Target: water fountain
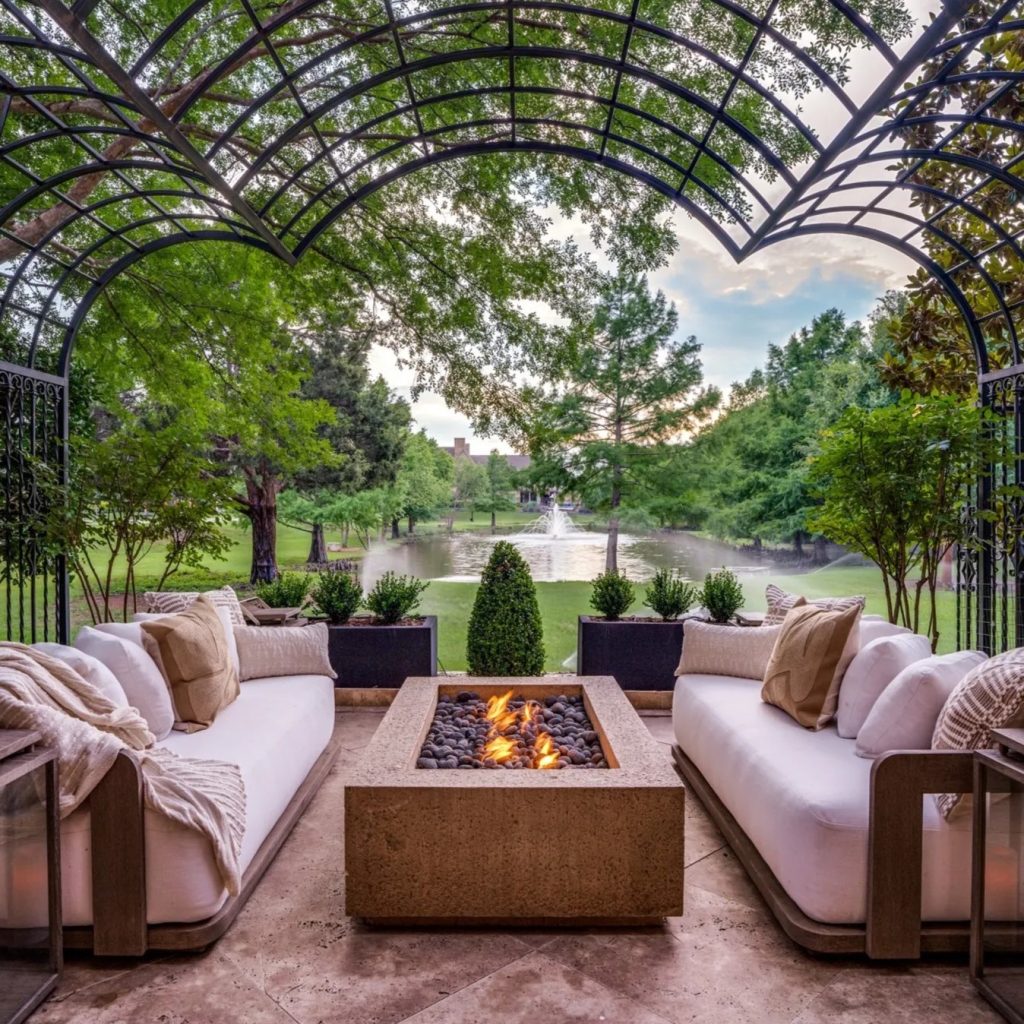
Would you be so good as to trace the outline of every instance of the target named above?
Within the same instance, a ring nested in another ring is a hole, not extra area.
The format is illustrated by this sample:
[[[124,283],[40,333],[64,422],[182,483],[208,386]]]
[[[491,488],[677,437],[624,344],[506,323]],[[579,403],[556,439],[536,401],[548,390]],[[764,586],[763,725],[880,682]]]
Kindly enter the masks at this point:
[[[572,521],[571,517],[554,502],[538,518],[528,525],[516,536],[529,537],[544,537],[550,539],[559,539],[575,535],[583,535],[587,533]]]

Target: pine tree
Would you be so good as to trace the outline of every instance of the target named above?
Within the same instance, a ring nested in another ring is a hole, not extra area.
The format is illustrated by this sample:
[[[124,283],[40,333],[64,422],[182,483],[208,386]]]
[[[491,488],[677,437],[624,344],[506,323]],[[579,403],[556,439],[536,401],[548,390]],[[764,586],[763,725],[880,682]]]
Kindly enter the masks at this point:
[[[516,548],[507,541],[497,542],[484,570],[468,626],[467,657],[470,673],[480,676],[530,676],[542,674],[544,666],[544,653],[541,618],[534,584],[528,566]]]

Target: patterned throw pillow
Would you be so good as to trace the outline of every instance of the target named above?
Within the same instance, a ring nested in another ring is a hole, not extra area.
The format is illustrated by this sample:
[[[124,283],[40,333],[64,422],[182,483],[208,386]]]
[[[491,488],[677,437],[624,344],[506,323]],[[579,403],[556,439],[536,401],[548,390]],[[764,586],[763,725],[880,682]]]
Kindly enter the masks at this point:
[[[992,729],[1024,726],[1024,648],[1018,648],[995,656],[983,662],[967,674],[953,691],[939,715],[932,738],[932,749],[963,750],[985,749],[990,746]],[[935,798],[938,809],[948,820],[955,811],[966,806],[965,794],[936,794]]]
[[[782,623],[790,609],[808,604],[827,610],[844,610],[857,605],[863,610],[865,603],[865,596],[857,596],[834,598],[829,597],[807,600],[803,596],[787,592],[772,583],[766,587],[766,595],[768,610],[763,621],[763,625],[777,625]]]
[[[165,614],[182,612],[191,606],[201,594],[197,592],[147,592],[142,595],[143,612]],[[215,606],[225,608],[229,615],[232,625],[245,625],[246,621],[236,592],[230,585],[220,589],[207,591],[202,594]]]

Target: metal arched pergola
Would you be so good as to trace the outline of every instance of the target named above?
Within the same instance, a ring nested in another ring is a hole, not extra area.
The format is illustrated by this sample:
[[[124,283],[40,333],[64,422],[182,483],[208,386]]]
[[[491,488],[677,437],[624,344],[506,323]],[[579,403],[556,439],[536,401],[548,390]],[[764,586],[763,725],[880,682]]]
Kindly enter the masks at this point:
[[[919,263],[959,313],[977,363],[981,399],[1004,414],[1009,443],[1024,448],[1023,282],[1019,196],[1024,195],[1024,2],[938,0],[930,17],[914,19],[899,0],[276,0],[196,0],[176,5],[147,0],[0,0],[0,395],[7,415],[0,456],[0,563],[0,630],[12,638],[68,637],[67,567],[38,534],[41,471],[66,471],[68,373],[75,336],[97,297],[120,273],[155,250],[189,241],[219,239],[255,246],[293,263],[355,205],[394,181],[441,162],[511,152],[585,161],[649,185],[700,221],[738,262],[778,242],[839,233],[890,246]],[[961,553],[962,645],[1024,645],[1024,603],[1014,597],[1024,557],[1016,540],[1020,509],[1004,507],[1002,530],[984,515],[998,474],[1021,474],[1014,462],[981,481],[972,509],[980,544]]]

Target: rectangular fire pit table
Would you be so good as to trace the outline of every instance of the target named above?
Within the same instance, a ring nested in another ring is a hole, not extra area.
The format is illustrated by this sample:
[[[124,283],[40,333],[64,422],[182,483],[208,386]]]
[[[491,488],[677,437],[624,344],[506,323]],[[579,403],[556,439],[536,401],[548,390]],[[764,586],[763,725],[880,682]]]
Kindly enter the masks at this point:
[[[643,925],[683,913],[684,788],[665,749],[655,741],[613,678],[568,676],[533,679],[462,678],[454,684],[434,678],[407,679],[345,787],[346,910],[351,915],[376,924]],[[509,691],[541,702],[549,695],[583,696],[585,708],[603,746],[609,768],[446,770],[414,767],[440,696],[454,696],[465,689],[487,697]]]

